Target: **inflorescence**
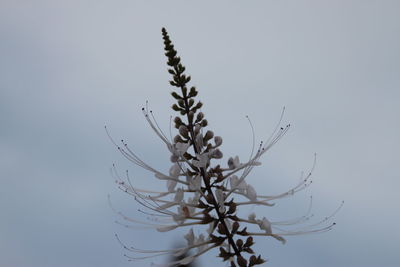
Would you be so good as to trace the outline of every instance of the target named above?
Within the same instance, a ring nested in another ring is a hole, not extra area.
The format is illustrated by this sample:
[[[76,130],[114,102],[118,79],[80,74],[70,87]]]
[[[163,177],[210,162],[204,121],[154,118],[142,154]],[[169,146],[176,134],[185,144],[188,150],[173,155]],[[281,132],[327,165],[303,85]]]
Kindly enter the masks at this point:
[[[127,246],[117,237],[118,241],[130,252],[150,254],[150,256],[137,257],[126,255],[130,260],[141,259],[157,256],[172,254],[180,259],[166,266],[175,266],[188,264],[198,257],[215,248],[219,249],[219,257],[229,262],[231,266],[249,267],[262,264],[267,261],[253,251],[254,236],[271,237],[285,244],[284,236],[330,231],[335,224],[329,222],[342,205],[331,215],[318,222],[292,230],[286,230],[285,227],[307,222],[314,215],[310,214],[313,199],[311,197],[308,212],[303,216],[285,221],[272,221],[265,217],[259,217],[253,212],[246,217],[239,216],[237,211],[240,206],[253,205],[274,206],[271,201],[290,196],[306,188],[312,183],[311,175],[315,162],[310,172],[300,179],[299,183],[283,193],[276,195],[259,195],[253,186],[246,182],[246,178],[255,166],[259,166],[261,156],[271,148],[289,129],[290,125],[280,126],[283,113],[272,135],[255,149],[253,136],[253,150],[248,161],[241,162],[238,156],[230,157],[225,166],[211,164],[213,160],[224,158],[221,151],[222,137],[214,135],[213,131],[207,129],[208,121],[200,110],[203,104],[195,99],[198,94],[197,88],[188,85],[192,77],[185,74],[185,69],[164,27],[162,32],[169,71],[172,76],[170,84],[177,89],[170,94],[177,102],[171,106],[173,110],[179,113],[173,121],[178,133],[171,141],[161,130],[148,106],[142,109],[145,118],[158,137],[164,142],[171,154],[170,160],[172,164],[168,174],[161,172],[142,161],[124,140],[119,145],[110,137],[122,155],[135,164],[153,173],[156,178],[166,181],[167,191],[159,192],[137,188],[132,185],[127,171],[125,179],[119,175],[114,165],[113,172],[120,189],[132,196],[141,205],[148,210],[144,212],[151,221],[140,221],[117,212],[123,219],[130,223],[141,224],[155,228],[161,233],[183,227],[208,226],[206,233],[196,235],[192,227],[184,237],[188,245],[179,248],[167,250],[145,250]],[[248,230],[252,227],[259,230]]]

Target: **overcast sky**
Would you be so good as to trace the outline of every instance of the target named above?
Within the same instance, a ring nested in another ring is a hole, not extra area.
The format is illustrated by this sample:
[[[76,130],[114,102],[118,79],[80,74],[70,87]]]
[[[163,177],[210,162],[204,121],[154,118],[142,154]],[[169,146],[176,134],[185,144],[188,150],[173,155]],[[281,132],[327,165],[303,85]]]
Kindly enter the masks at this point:
[[[125,252],[113,236],[117,232],[126,243],[145,249],[165,249],[182,239],[183,232],[162,234],[152,230],[128,230],[114,222],[117,218],[106,201],[109,193],[114,207],[134,217],[142,217],[134,200],[117,190],[109,170],[114,162],[120,171],[130,170],[137,185],[144,188],[164,188],[165,184],[123,158],[108,139],[103,127],[107,125],[114,137],[126,139],[143,159],[162,170],[169,170],[168,151],[147,126],[140,109],[148,99],[161,127],[168,130],[172,101],[160,30],[166,26],[203,103],[210,129],[225,139],[222,150],[226,156],[248,157],[251,149],[251,133],[245,116],[249,115],[254,125],[257,140],[264,138],[272,131],[283,107],[287,109],[282,123],[292,123],[291,131],[263,158],[263,164],[247,180],[261,193],[278,193],[296,183],[300,173],[312,167],[314,153],[318,154],[313,185],[305,191],[270,208],[256,209],[258,214],[275,220],[299,216],[307,209],[309,195],[313,195],[315,220],[326,217],[345,200],[344,206],[334,219],[337,225],[332,231],[323,234],[289,237],[286,246],[272,239],[257,238],[256,251],[268,259],[270,267],[399,267],[398,253],[400,236],[399,188],[400,84],[400,2],[379,0],[299,1],[42,1],[0,0],[0,267],[68,267],[149,266],[151,262],[162,263],[164,258],[129,263],[123,256]],[[222,266],[215,250],[199,260],[199,266]]]

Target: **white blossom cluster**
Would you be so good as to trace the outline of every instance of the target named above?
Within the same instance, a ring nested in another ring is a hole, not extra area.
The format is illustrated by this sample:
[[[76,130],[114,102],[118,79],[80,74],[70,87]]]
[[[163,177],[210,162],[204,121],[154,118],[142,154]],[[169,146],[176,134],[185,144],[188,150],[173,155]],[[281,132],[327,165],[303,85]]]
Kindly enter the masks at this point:
[[[264,259],[256,255],[252,248],[254,236],[271,237],[283,243],[287,242],[283,236],[329,231],[335,223],[326,224],[337,211],[315,224],[304,225],[312,217],[310,213],[312,201],[306,214],[300,217],[288,220],[278,221],[252,213],[246,217],[240,216],[237,211],[240,206],[253,205],[274,206],[272,201],[290,196],[306,188],[312,183],[311,178],[312,169],[306,176],[301,178],[299,183],[283,193],[275,195],[260,195],[252,185],[248,184],[246,179],[254,167],[261,165],[260,159],[288,130],[290,126],[280,127],[283,113],[272,135],[255,149],[253,144],[253,152],[248,160],[243,161],[237,156],[228,158],[225,167],[214,163],[223,161],[223,154],[220,149],[224,139],[216,135],[210,130],[206,130],[208,123],[200,109],[203,106],[201,102],[194,103],[197,92],[196,88],[186,86],[191,77],[184,74],[185,68],[181,63],[165,29],[162,29],[166,54],[168,58],[169,72],[174,78],[169,82],[180,90],[180,94],[176,92],[171,93],[177,102],[171,108],[181,114],[174,119],[177,135],[173,138],[168,138],[161,129],[147,105],[143,110],[144,117],[157,136],[164,142],[170,153],[171,166],[168,172],[158,170],[141,160],[123,139],[119,145],[110,137],[118,149],[128,160],[154,174],[155,178],[166,181],[166,190],[162,193],[133,186],[127,171],[125,179],[120,176],[114,166],[113,171],[120,189],[133,196],[138,203],[147,209],[145,213],[149,220],[143,221],[132,218],[118,212],[128,227],[133,223],[157,229],[160,233],[180,228],[187,228],[186,245],[182,247],[168,250],[144,250],[127,246],[117,237],[123,246],[131,252],[146,253],[151,255],[138,257],[125,255],[132,260],[170,254],[179,258],[165,266],[175,266],[188,264],[198,257],[215,248],[219,248],[219,257],[229,262],[231,266],[247,267],[265,263]],[[195,226],[206,225],[208,230],[196,235]],[[289,230],[285,228],[303,223],[304,226]],[[246,260],[246,254],[251,255]]]

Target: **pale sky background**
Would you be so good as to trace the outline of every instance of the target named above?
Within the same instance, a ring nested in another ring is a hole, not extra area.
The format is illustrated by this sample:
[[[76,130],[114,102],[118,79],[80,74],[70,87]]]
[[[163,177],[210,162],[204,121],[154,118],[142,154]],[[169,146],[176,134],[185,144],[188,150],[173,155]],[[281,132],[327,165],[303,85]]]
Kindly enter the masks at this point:
[[[286,246],[272,239],[257,238],[256,251],[270,260],[266,267],[399,267],[400,213],[399,179],[400,123],[400,1],[322,1],[81,1],[34,1],[0,0],[0,267],[106,267],[149,266],[150,262],[163,263],[163,258],[139,262],[127,262],[123,249],[113,237],[117,232],[126,243],[145,249],[164,249],[183,237],[181,231],[166,234],[148,230],[128,230],[114,223],[117,218],[106,201],[109,193],[114,206],[130,215],[140,217],[135,201],[117,190],[108,170],[115,162],[121,172],[128,168],[134,175],[136,184],[146,188],[164,188],[164,183],[130,163],[117,152],[107,137],[103,127],[106,123],[115,139],[125,138],[146,161],[166,171],[169,166],[167,150],[147,126],[140,109],[148,99],[162,127],[167,130],[172,101],[160,30],[166,26],[204,105],[203,109],[214,132],[224,138],[223,152],[227,156],[247,157],[250,151],[251,135],[245,116],[250,115],[259,141],[271,132],[284,105],[286,109],[284,122],[293,124],[292,130],[264,157],[263,164],[247,180],[261,193],[277,193],[296,183],[300,172],[311,167],[315,151],[318,155],[313,185],[307,190],[270,208],[257,209],[258,215],[276,219],[299,216],[307,209],[309,195],[313,195],[315,219],[326,217],[344,200],[346,204],[333,220],[338,224],[334,230],[323,234],[289,237]],[[215,249],[198,262],[199,266],[223,266]]]

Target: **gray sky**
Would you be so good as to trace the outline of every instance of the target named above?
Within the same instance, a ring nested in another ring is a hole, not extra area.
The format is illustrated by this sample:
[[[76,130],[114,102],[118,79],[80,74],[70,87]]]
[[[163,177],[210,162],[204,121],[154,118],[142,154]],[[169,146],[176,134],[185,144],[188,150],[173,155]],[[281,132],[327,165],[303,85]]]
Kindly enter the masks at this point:
[[[145,160],[166,171],[169,166],[167,150],[147,126],[140,109],[148,99],[162,127],[168,129],[172,101],[160,30],[166,26],[204,104],[203,109],[214,132],[224,138],[223,152],[227,156],[248,157],[252,136],[245,115],[249,115],[255,127],[257,141],[271,133],[283,106],[287,108],[283,123],[290,122],[294,127],[264,158],[263,163],[248,180],[259,192],[277,193],[296,183],[300,172],[311,167],[315,151],[318,155],[313,185],[308,190],[269,209],[257,209],[258,214],[279,219],[301,215],[306,210],[309,196],[313,195],[315,219],[329,215],[344,199],[345,205],[335,219],[337,226],[333,231],[323,234],[289,237],[286,246],[269,239],[257,239],[257,252],[268,258],[270,267],[347,267],[398,266],[399,214],[398,174],[399,150],[400,22],[398,1],[179,1],[14,1],[2,0],[0,4],[0,249],[0,266],[24,267],[146,266],[164,259],[127,263],[123,250],[113,236],[117,232],[126,243],[145,248],[168,248],[174,239],[180,240],[182,232],[164,234],[151,231],[129,231],[113,222],[117,219],[106,202],[109,193],[115,207],[133,216],[140,216],[136,202],[117,190],[108,170],[115,162],[121,171],[129,169],[140,187],[165,188],[163,183],[128,162],[113,148],[102,127],[107,124],[114,137],[126,139]],[[211,266],[223,266],[212,251],[199,262]]]

